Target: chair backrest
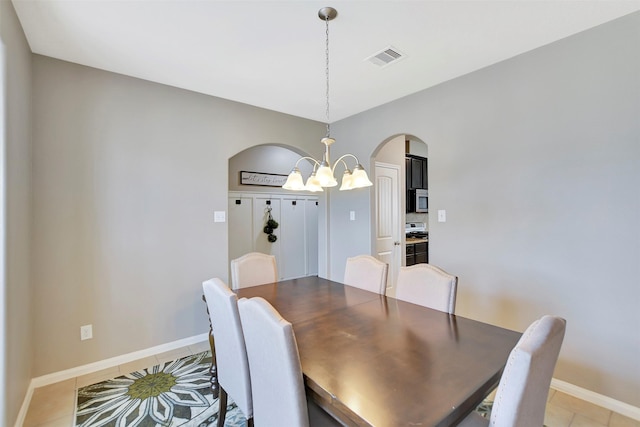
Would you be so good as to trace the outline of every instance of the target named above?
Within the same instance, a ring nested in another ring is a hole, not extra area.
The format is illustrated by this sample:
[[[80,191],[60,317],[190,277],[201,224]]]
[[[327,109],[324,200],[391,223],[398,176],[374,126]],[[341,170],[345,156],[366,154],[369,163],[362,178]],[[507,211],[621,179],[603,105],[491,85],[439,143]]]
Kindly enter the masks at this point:
[[[215,345],[217,376],[218,383],[236,403],[246,417],[250,419],[253,415],[253,408],[249,368],[243,332],[237,304],[237,296],[218,277],[203,282],[203,289],[209,313]]]
[[[517,344],[511,352],[498,387],[490,420],[491,425],[499,427],[516,426],[542,426],[544,421],[545,408],[551,380],[565,333],[566,323],[565,319],[555,316],[546,315],[529,326]]]
[[[302,372],[297,345],[292,325],[287,321],[264,299],[257,297],[248,300],[243,298],[238,303],[245,339],[252,383],[255,426],[295,426],[308,427],[309,419]]]
[[[353,257],[347,258],[344,279],[344,284],[362,289],[384,295],[386,291],[387,276],[388,270],[388,264],[381,261],[370,255],[361,255]]]
[[[257,252],[251,252],[231,261],[231,281],[232,289],[236,290],[242,288],[277,282],[278,278],[277,267],[275,256]]]
[[[398,276],[396,284],[396,299],[405,301],[453,314],[455,311],[458,278],[433,265],[422,263],[407,267],[401,267]]]

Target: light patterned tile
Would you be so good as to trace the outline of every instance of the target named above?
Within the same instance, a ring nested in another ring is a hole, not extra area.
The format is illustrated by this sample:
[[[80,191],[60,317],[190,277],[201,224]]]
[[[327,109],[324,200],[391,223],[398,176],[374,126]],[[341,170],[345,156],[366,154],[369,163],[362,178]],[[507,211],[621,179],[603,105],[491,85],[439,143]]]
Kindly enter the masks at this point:
[[[69,414],[60,418],[47,420],[39,424],[35,425],[27,426],[26,424],[22,427],[74,427],[75,423],[73,414]]]
[[[76,387],[79,388],[117,377],[121,374],[118,366],[112,367],[77,377],[77,382]]]
[[[581,414],[576,414],[573,419],[571,423],[570,427],[607,427],[607,424],[603,424],[593,419]]]
[[[184,357],[190,356],[192,353],[188,346],[186,346],[181,348],[172,350],[156,355],[159,363],[163,363],[171,361]]]
[[[56,420],[73,415],[75,406],[75,392],[76,378],[64,381],[35,389],[31,401],[30,406],[25,418],[24,427],[32,427],[44,425],[52,420]]]
[[[597,423],[607,426],[611,415],[610,410],[597,406],[559,391],[556,391],[550,401],[551,404],[564,408],[579,415],[583,415]]]
[[[202,352],[209,351],[210,349],[210,345],[208,339],[207,341],[203,341],[195,344],[190,345],[189,347],[193,355],[194,354],[200,353]]]
[[[574,413],[564,408],[548,403],[546,406],[544,421],[544,425],[548,427],[569,427],[574,416]]]
[[[137,371],[154,366],[160,364],[155,356],[150,356],[140,359],[134,361],[119,365],[119,369],[120,375],[124,375],[132,372]]]
[[[640,421],[632,419],[617,413],[613,412],[609,423],[609,427],[640,427]]]

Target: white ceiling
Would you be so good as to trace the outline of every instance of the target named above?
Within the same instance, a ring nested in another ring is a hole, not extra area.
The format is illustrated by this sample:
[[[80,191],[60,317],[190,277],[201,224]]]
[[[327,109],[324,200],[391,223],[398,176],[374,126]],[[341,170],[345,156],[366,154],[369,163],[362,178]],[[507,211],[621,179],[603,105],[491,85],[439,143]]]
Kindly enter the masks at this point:
[[[113,0],[12,0],[32,51],[36,53],[72,62],[325,122],[325,25],[316,14],[321,7],[332,6],[338,10],[338,17],[330,23],[330,122],[338,120],[479,69],[640,9],[640,1],[515,0],[429,1],[357,1],[353,0],[315,1]],[[390,46],[406,54],[406,58],[382,69],[365,59]]]

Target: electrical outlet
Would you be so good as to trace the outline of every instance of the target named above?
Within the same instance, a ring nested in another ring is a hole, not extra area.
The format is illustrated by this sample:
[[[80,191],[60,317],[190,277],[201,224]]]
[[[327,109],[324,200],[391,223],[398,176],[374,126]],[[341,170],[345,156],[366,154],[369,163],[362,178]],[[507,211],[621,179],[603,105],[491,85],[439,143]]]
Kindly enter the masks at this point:
[[[80,327],[80,339],[83,340],[92,339],[93,336],[92,331],[92,325],[85,325]]]

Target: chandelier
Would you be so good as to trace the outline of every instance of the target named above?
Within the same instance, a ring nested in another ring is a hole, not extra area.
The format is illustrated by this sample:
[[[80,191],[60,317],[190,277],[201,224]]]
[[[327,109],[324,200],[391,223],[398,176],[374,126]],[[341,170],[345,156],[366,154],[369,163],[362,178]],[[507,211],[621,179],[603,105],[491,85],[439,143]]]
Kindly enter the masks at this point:
[[[365,170],[354,154],[344,154],[332,166],[330,158],[330,147],[335,141],[330,135],[329,110],[329,21],[333,20],[337,15],[336,9],[329,7],[324,7],[318,11],[319,18],[325,21],[326,29],[326,44],[325,55],[326,65],[325,69],[326,83],[326,136],[320,140],[326,148],[321,162],[309,157],[302,157],[296,163],[282,188],[287,190],[300,191],[304,190],[314,192],[323,191],[323,187],[333,187],[338,185],[334,173],[337,165],[342,163],[345,169],[342,179],[340,190],[348,190],[366,187],[374,185],[369,179]],[[312,172],[305,184],[298,166],[301,160],[309,160],[314,164]],[[345,159],[352,158],[356,161],[353,171],[350,170]]]

